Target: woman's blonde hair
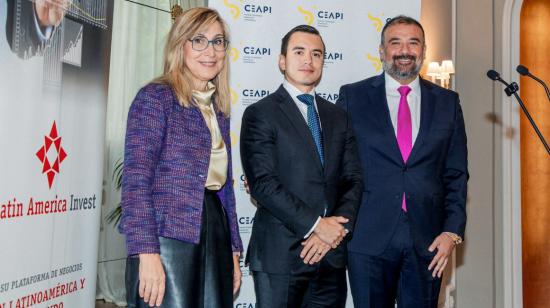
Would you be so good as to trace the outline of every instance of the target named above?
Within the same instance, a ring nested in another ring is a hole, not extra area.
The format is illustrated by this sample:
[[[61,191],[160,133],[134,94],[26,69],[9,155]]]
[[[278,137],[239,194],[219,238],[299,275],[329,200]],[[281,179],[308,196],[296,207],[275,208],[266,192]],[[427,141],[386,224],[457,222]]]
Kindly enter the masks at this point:
[[[190,39],[199,32],[206,29],[216,22],[220,23],[223,29],[225,39],[229,41],[228,27],[217,11],[209,8],[197,7],[185,11],[179,16],[176,19],[170,30],[164,52],[164,73],[152,82],[165,83],[172,87],[181,105],[187,107],[195,104],[192,99],[192,92],[194,84],[189,69],[184,61],[183,46]],[[216,91],[213,98],[216,109],[222,112],[226,117],[230,117],[230,97],[228,56],[226,55],[223,68],[217,76],[212,81],[216,87]]]

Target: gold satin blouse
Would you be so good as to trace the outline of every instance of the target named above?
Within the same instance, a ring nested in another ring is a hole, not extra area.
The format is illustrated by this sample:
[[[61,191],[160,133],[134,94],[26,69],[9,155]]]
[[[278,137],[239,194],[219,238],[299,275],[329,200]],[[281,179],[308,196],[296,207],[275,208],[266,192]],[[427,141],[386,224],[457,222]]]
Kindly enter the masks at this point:
[[[200,110],[211,133],[212,145],[207,179],[205,185],[206,188],[212,190],[219,190],[225,184],[227,179],[228,157],[226,147],[221,135],[214,108],[212,101],[212,96],[216,89],[213,83],[209,82],[206,91],[202,91],[192,90],[192,96]]]

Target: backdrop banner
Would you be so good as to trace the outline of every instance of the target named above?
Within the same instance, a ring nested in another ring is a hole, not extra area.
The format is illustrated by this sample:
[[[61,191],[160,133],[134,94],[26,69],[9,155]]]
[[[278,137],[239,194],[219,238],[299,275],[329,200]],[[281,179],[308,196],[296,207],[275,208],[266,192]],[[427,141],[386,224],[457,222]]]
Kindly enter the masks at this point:
[[[111,0],[70,0],[55,1],[8,0],[0,2],[0,113],[2,117],[0,127],[2,146],[0,153],[0,233],[2,237],[2,249],[0,255],[0,308],[31,307],[93,307],[96,290],[96,275],[99,227],[102,195],[102,180],[105,127],[106,92],[110,45]]]
[[[227,0],[209,0],[209,6],[218,10],[229,25],[231,36],[230,57],[231,69],[232,117],[231,129],[233,156],[234,179],[241,235],[246,249],[254,220],[255,208],[244,188],[243,173],[240,161],[239,140],[242,114],[246,107],[275,91],[282,82],[283,77],[278,68],[278,57],[280,53],[281,39],[295,25],[306,24],[316,27],[320,32],[326,45],[325,63],[322,80],[316,90],[319,95],[332,102],[336,102],[341,85],[361,80],[383,72],[379,56],[380,33],[386,19],[402,14],[420,19],[420,0],[403,1],[399,0],[378,1],[352,0],[342,1],[320,0],[275,1]],[[235,308],[255,308],[255,299],[252,279],[247,268],[242,263],[243,282],[239,296],[234,304]],[[348,295],[348,306],[352,308],[351,299]]]

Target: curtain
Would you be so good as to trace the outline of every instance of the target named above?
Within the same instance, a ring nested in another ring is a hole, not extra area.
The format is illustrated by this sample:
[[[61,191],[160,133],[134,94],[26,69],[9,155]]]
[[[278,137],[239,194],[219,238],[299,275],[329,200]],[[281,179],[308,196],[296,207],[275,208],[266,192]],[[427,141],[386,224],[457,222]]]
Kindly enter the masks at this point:
[[[126,306],[124,278],[126,252],[124,238],[118,231],[114,223],[107,223],[106,218],[113,209],[117,207],[120,201],[120,191],[116,189],[113,177],[113,172],[117,163],[122,161],[123,156],[126,121],[128,109],[138,90],[162,72],[162,60],[165,41],[171,25],[171,17],[169,13],[157,10],[126,1],[114,1],[111,55],[106,122],[105,161],[104,170],[102,216],[98,257],[98,275],[96,297],[120,306]],[[179,2],[183,9],[205,5],[205,0],[136,0],[139,2],[168,11],[174,3]]]

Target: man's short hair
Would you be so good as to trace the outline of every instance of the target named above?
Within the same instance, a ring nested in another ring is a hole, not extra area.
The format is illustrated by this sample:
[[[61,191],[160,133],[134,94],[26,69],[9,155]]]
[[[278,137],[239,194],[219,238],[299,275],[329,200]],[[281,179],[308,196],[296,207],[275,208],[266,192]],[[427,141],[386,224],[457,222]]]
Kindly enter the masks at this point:
[[[423,28],[421,24],[415,19],[411,17],[403,15],[398,15],[398,16],[391,18],[386,19],[386,23],[383,28],[381,34],[381,45],[384,45],[385,36],[385,32],[390,26],[398,24],[415,25],[420,28],[422,33],[423,39],[424,41],[421,43],[425,44],[425,33]]]
[[[323,52],[326,51],[325,45],[323,40],[319,32],[315,27],[307,25],[298,25],[292,29],[282,38],[281,49],[281,54],[285,56],[286,56],[287,53],[288,43],[292,34],[296,33],[297,32],[303,32],[312,34],[316,35],[320,37],[323,45]]]

